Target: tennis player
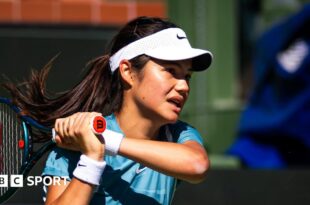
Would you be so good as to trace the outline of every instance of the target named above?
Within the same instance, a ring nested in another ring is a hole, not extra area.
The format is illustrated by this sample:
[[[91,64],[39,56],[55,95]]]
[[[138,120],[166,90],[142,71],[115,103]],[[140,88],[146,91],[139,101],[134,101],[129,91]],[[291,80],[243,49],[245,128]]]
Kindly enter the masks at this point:
[[[184,31],[172,23],[158,18],[140,17],[131,21],[120,30],[113,40],[107,54],[92,61],[89,65],[89,70],[85,77],[72,89],[53,99],[48,98],[44,90],[44,83],[47,71],[43,71],[35,76],[29,85],[32,91],[22,95],[22,90],[15,89],[15,100],[25,107],[36,106],[36,110],[28,114],[46,125],[55,125],[57,146],[49,155],[43,172],[44,176],[56,176],[67,177],[69,184],[62,180],[60,185],[52,185],[46,188],[45,204],[101,204],[114,205],[119,204],[148,205],[171,204],[178,181],[187,181],[193,183],[198,183],[204,180],[209,166],[208,156],[204,148],[202,139],[198,131],[187,123],[178,120],[183,107],[189,95],[190,89],[189,85],[191,76],[194,71],[203,71],[210,66],[212,59],[212,54],[206,50],[192,48]],[[103,138],[96,136],[90,129],[90,122],[92,118],[99,115],[104,115],[107,121],[107,130],[102,134]]]

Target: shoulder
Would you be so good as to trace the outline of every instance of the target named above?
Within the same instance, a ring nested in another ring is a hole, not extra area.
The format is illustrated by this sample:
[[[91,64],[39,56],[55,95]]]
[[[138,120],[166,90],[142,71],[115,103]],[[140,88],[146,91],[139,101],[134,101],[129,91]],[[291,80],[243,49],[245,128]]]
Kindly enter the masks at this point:
[[[170,124],[167,125],[168,129],[171,134],[174,142],[182,143],[188,140],[193,140],[198,142],[201,144],[203,144],[201,135],[200,134],[196,128],[195,128],[191,125],[183,121],[179,120],[176,123]]]
[[[170,124],[167,125],[171,132],[181,134],[179,133],[194,132],[198,132],[196,128],[195,128],[191,125],[183,121],[179,120],[176,123]]]

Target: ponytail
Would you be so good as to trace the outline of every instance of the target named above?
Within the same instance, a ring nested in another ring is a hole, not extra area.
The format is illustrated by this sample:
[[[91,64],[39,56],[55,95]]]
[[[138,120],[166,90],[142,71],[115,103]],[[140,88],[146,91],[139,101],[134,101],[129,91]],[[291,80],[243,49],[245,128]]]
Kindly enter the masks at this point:
[[[91,61],[87,65],[87,72],[80,82],[70,90],[62,93],[54,94],[47,91],[45,83],[50,69],[55,58],[50,61],[39,71],[32,71],[29,81],[24,82],[17,85],[10,82],[1,85],[10,92],[14,104],[22,109],[24,114],[29,116],[45,126],[52,128],[56,119],[68,116],[78,112],[91,112],[93,111],[102,113],[104,115],[108,115],[120,109],[122,97],[122,88],[121,81],[112,80],[119,77],[117,71],[112,75],[109,64],[109,55],[101,56]],[[42,141],[42,139],[35,139],[37,141]]]

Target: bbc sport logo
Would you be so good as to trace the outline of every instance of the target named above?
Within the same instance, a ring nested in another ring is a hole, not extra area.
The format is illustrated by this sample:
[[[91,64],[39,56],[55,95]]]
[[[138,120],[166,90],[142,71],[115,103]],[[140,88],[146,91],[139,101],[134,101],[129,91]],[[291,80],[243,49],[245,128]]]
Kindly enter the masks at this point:
[[[33,186],[37,186],[43,184],[44,186],[57,185],[61,185],[61,180],[62,181],[64,182],[62,184],[67,185],[68,181],[68,178],[64,177],[56,176],[27,176],[24,180],[24,176],[22,175],[0,175],[0,187],[20,187],[29,186],[29,187]]]

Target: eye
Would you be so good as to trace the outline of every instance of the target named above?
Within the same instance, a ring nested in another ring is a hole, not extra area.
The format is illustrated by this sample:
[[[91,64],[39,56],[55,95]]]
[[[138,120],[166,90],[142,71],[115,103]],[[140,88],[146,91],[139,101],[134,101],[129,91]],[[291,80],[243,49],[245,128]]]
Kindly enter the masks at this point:
[[[165,70],[170,73],[170,74],[174,76],[175,74],[176,76],[176,70],[174,68],[170,67],[166,67]]]
[[[192,76],[190,75],[192,74],[187,74],[185,77],[185,79],[188,83],[190,81]]]

